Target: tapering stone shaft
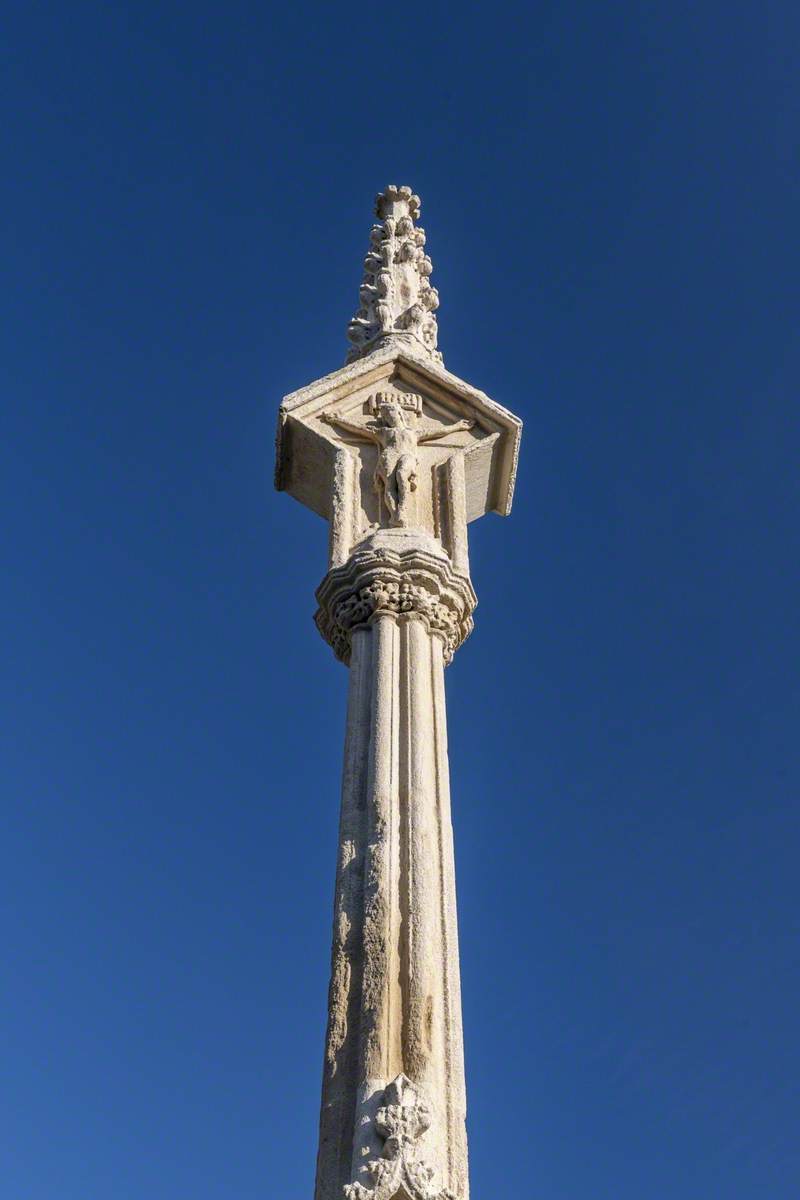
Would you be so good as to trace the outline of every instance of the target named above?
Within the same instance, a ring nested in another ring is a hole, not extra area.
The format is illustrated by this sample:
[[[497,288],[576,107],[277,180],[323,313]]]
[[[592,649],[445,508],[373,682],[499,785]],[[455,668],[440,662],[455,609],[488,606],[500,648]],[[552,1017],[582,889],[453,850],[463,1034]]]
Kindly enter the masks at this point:
[[[350,321],[348,365],[284,398],[278,421],[276,484],[329,522],[329,571],[317,591],[319,631],[350,670],[331,975],[315,1200],[468,1200],[463,1044],[443,668],[470,633],[476,599],[469,576],[468,524],[489,512],[510,512],[522,423],[512,413],[445,369],[437,345],[437,298],[423,231],[416,225],[421,203],[410,187],[389,187],[378,196],[356,316]]]
[[[349,695],[335,911],[329,1020],[324,1071],[316,1200],[341,1200],[345,1197],[408,1195],[410,1200],[449,1195],[465,1200],[468,1195],[463,1054],[444,684],[445,636],[430,630],[422,614],[378,612],[352,633]],[[429,1120],[396,1158],[386,1157],[386,1092],[400,1076],[412,1081],[414,1101],[406,1088],[402,1112],[424,1110]],[[391,1177],[409,1176],[394,1192]]]

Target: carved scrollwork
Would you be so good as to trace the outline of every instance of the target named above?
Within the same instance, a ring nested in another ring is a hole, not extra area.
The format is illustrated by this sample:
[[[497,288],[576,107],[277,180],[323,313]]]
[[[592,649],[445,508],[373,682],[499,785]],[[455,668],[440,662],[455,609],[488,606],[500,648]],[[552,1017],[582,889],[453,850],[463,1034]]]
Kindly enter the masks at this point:
[[[402,1074],[385,1088],[383,1106],[378,1111],[375,1118],[376,1131],[384,1141],[382,1156],[369,1162],[364,1170],[370,1176],[370,1187],[358,1181],[345,1185],[344,1192],[346,1200],[457,1200],[451,1189],[436,1187],[434,1170],[418,1157],[417,1144],[432,1122],[431,1108],[418,1087]]]
[[[393,552],[383,549],[379,551],[356,552],[346,565],[331,570],[317,592],[319,608],[314,619],[320,631],[342,661],[349,663],[352,633],[355,629],[366,626],[382,615],[389,615],[397,619],[414,617],[423,621],[430,632],[442,638],[444,661],[449,664],[455,652],[473,629],[472,612],[477,601],[468,578],[454,571],[448,559],[419,549]]]
[[[411,583],[379,578],[340,602],[334,610],[334,622],[343,630],[348,632],[359,625],[366,624],[375,616],[381,613],[402,614],[415,614],[424,619],[431,631],[441,634],[445,643],[445,658],[449,662],[462,639],[461,620],[459,612],[440,602],[425,588]]]
[[[368,252],[364,262],[364,278],[359,292],[360,308],[348,326],[348,337],[351,343],[347,363],[368,353],[387,337],[399,334],[410,340],[437,362],[442,362],[442,355],[437,349],[438,329],[434,314],[439,305],[438,291],[430,285],[432,263],[424,248],[426,239],[424,230],[413,224],[420,212],[420,200],[407,186],[399,187],[391,185],[377,196],[375,210],[380,222],[372,227]]]

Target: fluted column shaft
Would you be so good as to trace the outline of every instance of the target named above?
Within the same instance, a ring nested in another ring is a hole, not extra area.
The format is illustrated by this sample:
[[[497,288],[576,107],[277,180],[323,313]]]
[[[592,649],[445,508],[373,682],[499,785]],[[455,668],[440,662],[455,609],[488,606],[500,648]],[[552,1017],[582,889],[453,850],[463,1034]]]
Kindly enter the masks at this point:
[[[316,1199],[434,1200],[440,1197],[468,1200],[463,1051],[443,664],[452,647],[444,630],[433,629],[426,604],[395,611],[379,602],[349,633],[350,679],[334,921],[329,1017],[324,1070]]]

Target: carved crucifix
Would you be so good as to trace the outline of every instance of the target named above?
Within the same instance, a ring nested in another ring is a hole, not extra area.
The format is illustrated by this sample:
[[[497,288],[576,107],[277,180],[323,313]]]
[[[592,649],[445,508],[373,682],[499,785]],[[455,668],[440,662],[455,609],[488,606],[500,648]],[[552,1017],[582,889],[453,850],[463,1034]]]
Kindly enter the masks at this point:
[[[417,488],[419,461],[417,450],[420,444],[439,440],[473,427],[475,421],[463,419],[448,425],[430,425],[417,427],[417,412],[404,406],[390,394],[379,393],[377,397],[378,419],[363,425],[348,420],[335,411],[325,411],[321,418],[324,422],[366,442],[377,445],[380,451],[373,478],[374,490],[382,499],[388,512],[390,525],[403,528],[412,527],[415,522],[411,495]]]
[[[410,188],[391,186],[378,197],[358,314],[350,324],[348,365],[285,398],[280,410],[276,483],[330,524],[329,569],[317,592],[316,626],[350,672],[349,695],[315,1200],[469,1200],[466,1112],[444,669],[470,633],[476,600],[469,573],[467,525],[488,512],[509,512],[522,424],[513,414],[444,368],[437,343],[435,310],[438,304],[421,231],[414,224],[421,203]]]

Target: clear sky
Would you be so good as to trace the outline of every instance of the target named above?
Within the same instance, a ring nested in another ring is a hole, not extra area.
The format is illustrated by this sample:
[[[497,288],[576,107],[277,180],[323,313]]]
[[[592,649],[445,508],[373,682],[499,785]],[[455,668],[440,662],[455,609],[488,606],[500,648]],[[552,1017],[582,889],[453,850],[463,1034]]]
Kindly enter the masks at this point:
[[[2,36],[2,544],[2,919],[0,1195],[18,1200],[306,1200],[313,1191],[346,677],[310,621],[327,547],[324,523],[272,487],[273,425],[281,395],[342,364],[377,189],[395,181],[421,193],[446,365],[522,416],[526,424],[514,514],[471,526],[477,629],[447,674],[475,1200],[792,1200],[800,1191],[798,608],[800,8],[792,1],[371,5],[10,2]]]

